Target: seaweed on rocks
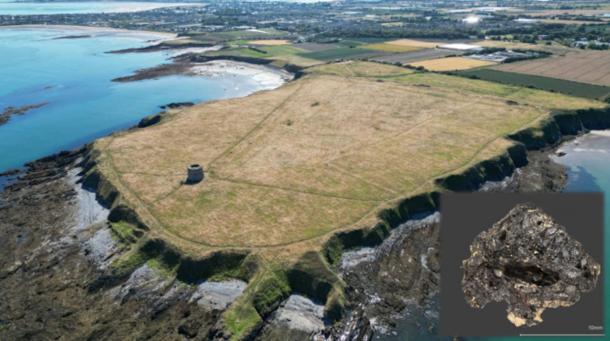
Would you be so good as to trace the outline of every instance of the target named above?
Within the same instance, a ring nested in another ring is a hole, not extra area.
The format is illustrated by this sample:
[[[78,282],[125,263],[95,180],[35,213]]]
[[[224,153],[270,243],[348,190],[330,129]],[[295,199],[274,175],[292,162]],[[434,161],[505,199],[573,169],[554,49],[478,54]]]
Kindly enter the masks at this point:
[[[580,300],[581,295],[594,289],[601,270],[600,264],[587,254],[581,243],[572,238],[552,217],[531,204],[519,204],[491,228],[479,234],[470,246],[470,257],[462,262],[463,271],[462,288],[467,302],[471,307],[479,309],[494,301],[507,303],[508,320],[516,326],[533,326],[542,322],[541,315],[545,309],[572,306]]]

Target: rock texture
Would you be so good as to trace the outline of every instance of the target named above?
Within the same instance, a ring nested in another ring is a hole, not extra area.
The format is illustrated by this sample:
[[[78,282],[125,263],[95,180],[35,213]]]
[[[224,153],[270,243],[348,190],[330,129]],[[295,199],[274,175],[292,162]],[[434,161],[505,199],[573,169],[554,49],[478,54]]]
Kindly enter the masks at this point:
[[[483,308],[487,303],[504,301],[508,304],[507,317],[515,326],[533,326],[542,322],[541,315],[546,308],[570,307],[580,300],[580,295],[594,289],[601,270],[600,264],[587,254],[580,243],[567,234],[563,226],[559,225],[548,214],[531,204],[519,204],[491,228],[479,234],[470,246],[470,257],[463,261],[463,271],[462,287],[467,303],[474,308]]]

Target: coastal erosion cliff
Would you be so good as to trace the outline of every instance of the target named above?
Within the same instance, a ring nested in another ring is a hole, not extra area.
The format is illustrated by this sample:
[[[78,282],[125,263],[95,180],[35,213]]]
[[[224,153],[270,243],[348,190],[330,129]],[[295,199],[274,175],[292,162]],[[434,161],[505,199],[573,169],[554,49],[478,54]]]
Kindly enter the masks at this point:
[[[396,202],[394,207],[385,208],[379,212],[377,225],[338,232],[329,237],[319,253],[313,252],[307,253],[292,268],[262,271],[257,257],[244,250],[229,250],[213,251],[201,258],[184,257],[179,250],[162,240],[144,236],[134,243],[132,254],[124,260],[118,262],[113,272],[102,277],[91,287],[96,288],[115,285],[128,276],[131,271],[150,259],[156,259],[167,268],[175,272],[176,279],[190,284],[220,277],[238,278],[246,282],[257,283],[248,297],[260,319],[254,328],[248,328],[241,337],[257,334],[265,324],[265,320],[292,294],[304,295],[316,302],[325,302],[325,319],[330,323],[341,319],[347,303],[344,296],[344,284],[332,270],[346,250],[380,245],[393,229],[410,220],[426,213],[438,211],[440,191],[474,191],[478,189],[487,181],[500,181],[512,175],[516,169],[528,164],[527,152],[555,145],[564,138],[594,129],[610,129],[610,110],[606,108],[555,113],[535,126],[518,132],[508,137],[517,142],[502,154],[491,159],[483,161],[458,173],[448,175],[435,181],[440,190],[410,197]],[[113,225],[127,224],[131,229],[145,231],[146,227],[129,207],[121,201],[120,195],[95,167],[95,153],[88,156],[85,168],[84,184],[98,193],[100,200],[110,208],[109,219]]]
[[[108,209],[109,227],[120,251],[113,255],[111,264],[105,269],[91,270],[83,287],[87,294],[95,297],[127,286],[138,278],[147,276],[150,266],[166,276],[170,288],[174,285],[192,287],[205,283],[238,280],[249,284],[236,298],[234,302],[249,301],[241,307],[252,307],[255,311],[239,312],[231,311],[221,317],[220,313],[225,307],[201,320],[209,321],[199,325],[190,321],[177,323],[185,335],[206,333],[211,337],[253,338],[266,329],[273,314],[291,295],[298,294],[324,304],[324,317],[329,324],[340,319],[350,306],[345,297],[346,284],[336,275],[335,270],[344,252],[358,248],[376,246],[382,243],[396,227],[427,212],[438,210],[440,191],[475,191],[487,181],[497,181],[511,175],[518,168],[528,164],[527,152],[555,145],[564,138],[594,129],[610,129],[610,110],[607,108],[556,113],[536,126],[516,133],[509,137],[517,142],[503,154],[489,160],[483,161],[465,170],[436,180],[440,190],[415,196],[401,200],[379,212],[377,224],[347,231],[338,232],[329,237],[320,252],[308,252],[289,269],[263,269],[256,255],[240,249],[214,250],[201,257],[194,257],[154,235],[133,210],[122,200],[121,195],[96,167],[97,152],[88,148],[76,153],[63,153],[53,157],[61,166],[59,172],[33,166],[5,195],[23,196],[23,192],[41,183],[58,180],[66,176],[70,167],[81,167],[82,183],[84,187],[94,191],[99,202]],[[170,295],[172,299],[157,301],[159,305],[152,315],[143,316],[143,320],[155,318],[166,309],[169,301],[178,306],[179,296]],[[3,267],[2,280],[22,275],[23,265],[15,264]],[[247,325],[236,320],[244,316],[253,319]],[[184,294],[186,289],[175,289],[175,292]],[[3,203],[2,210],[12,209]],[[210,321],[221,320],[217,326]],[[78,309],[69,314],[78,315]],[[12,321],[13,316],[2,321]]]
[[[551,117],[542,121],[535,126],[523,130],[507,136],[517,144],[507,149],[505,153],[488,160],[483,161],[461,172],[436,179],[435,183],[441,188],[448,191],[476,191],[487,181],[500,181],[512,175],[515,170],[528,164],[528,151],[534,151],[558,145],[564,139],[593,130],[610,129],[610,107],[600,109],[588,109],[553,113]],[[378,215],[379,223],[373,227],[336,233],[325,246],[326,257],[334,264],[340,257],[342,251],[357,247],[378,245],[387,236],[389,231],[412,218],[424,213],[438,211],[440,192],[430,192],[407,198],[397,202],[395,206],[380,211]]]

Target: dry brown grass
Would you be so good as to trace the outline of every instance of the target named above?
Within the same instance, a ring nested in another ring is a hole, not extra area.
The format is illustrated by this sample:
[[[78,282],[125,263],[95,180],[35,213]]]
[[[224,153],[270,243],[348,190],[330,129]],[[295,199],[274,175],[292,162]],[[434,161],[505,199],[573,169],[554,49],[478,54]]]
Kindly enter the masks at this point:
[[[98,167],[117,187],[125,199],[151,228],[153,234],[161,236],[193,252],[229,247],[248,248],[261,251],[267,258],[282,262],[297,257],[305,251],[318,248],[332,231],[372,225],[379,209],[400,198],[435,189],[433,181],[436,177],[459,171],[476,162],[500,154],[512,143],[502,136],[537,122],[550,111],[544,104],[554,105],[559,97],[576,106],[589,106],[594,102],[527,89],[521,92],[511,87],[435,74],[409,74],[384,82],[363,78],[311,75],[272,91],[261,92],[244,98],[211,102],[186,109],[160,125],[118,134],[97,141],[95,147],[102,151]],[[196,161],[207,169],[207,178],[197,185],[181,185],[186,166]],[[506,105],[506,96],[495,93],[508,95],[523,105]]]
[[[600,85],[610,86],[610,53],[603,51],[582,51],[570,52],[563,56],[555,56],[548,58],[525,61],[500,65],[494,68],[499,70],[520,73],[542,76],[579,82]]]
[[[402,46],[418,48],[434,48],[439,44],[435,42],[423,41],[419,40],[407,39],[397,39],[399,40],[395,40],[386,42],[384,43],[390,45]]]
[[[405,68],[385,64],[361,61],[347,61],[320,65],[306,69],[307,73],[334,75],[346,77],[393,77],[413,73],[413,71]]]
[[[542,44],[532,44],[519,42],[507,41],[484,40],[472,43],[478,45],[485,47],[497,47],[509,49],[532,50],[536,50],[545,51],[557,55],[566,55],[564,54],[574,51],[578,50],[571,48],[555,43],[550,45]]]
[[[606,5],[602,8],[596,9],[556,9],[537,11],[530,11],[524,13],[528,15],[536,17],[544,17],[566,15],[572,15],[595,16],[601,16],[605,14],[610,12],[610,7]]]
[[[291,43],[287,40],[279,39],[270,39],[266,40],[252,40],[247,43],[254,45],[269,46],[273,46],[288,45]]]
[[[423,67],[427,70],[432,71],[450,71],[471,69],[477,67],[487,66],[491,65],[495,65],[496,63],[488,61],[479,60],[463,57],[446,57],[448,58],[443,58],[428,60],[421,61],[412,63],[409,64],[416,67]]]
[[[383,43],[372,44],[362,45],[361,48],[364,48],[379,51],[395,53],[400,53],[416,51],[421,49],[421,47],[412,46],[395,44]]]

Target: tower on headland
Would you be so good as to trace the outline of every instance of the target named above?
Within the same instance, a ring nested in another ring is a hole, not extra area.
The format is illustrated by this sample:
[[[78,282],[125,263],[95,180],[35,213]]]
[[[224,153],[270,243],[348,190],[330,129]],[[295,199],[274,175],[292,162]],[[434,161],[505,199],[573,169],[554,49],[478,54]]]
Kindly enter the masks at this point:
[[[201,182],[204,178],[204,171],[201,165],[197,164],[192,164],[187,167],[187,175],[186,184],[193,184]]]

